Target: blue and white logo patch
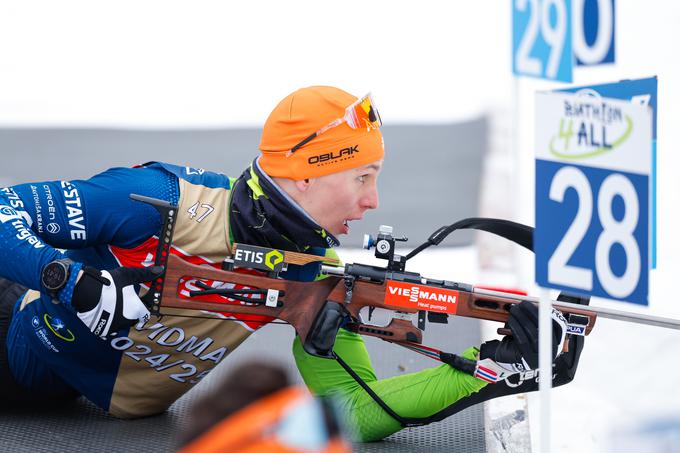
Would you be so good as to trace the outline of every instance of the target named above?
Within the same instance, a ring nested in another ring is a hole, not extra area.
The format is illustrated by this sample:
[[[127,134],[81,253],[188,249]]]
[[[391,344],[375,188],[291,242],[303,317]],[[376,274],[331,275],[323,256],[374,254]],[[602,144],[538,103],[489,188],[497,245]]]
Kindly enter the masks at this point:
[[[567,333],[577,335],[584,336],[586,332],[586,326],[572,324],[568,324],[567,327]]]
[[[0,205],[0,223],[5,223],[9,221],[20,219],[22,218],[20,214],[15,210],[11,207],[7,205]]]

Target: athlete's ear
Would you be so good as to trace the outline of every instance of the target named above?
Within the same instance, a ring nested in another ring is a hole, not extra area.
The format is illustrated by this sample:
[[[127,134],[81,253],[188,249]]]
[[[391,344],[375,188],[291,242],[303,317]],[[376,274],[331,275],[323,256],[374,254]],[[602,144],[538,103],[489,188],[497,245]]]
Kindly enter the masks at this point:
[[[301,180],[295,181],[295,185],[298,190],[302,192],[306,192],[313,183],[314,179],[303,179],[305,180]]]

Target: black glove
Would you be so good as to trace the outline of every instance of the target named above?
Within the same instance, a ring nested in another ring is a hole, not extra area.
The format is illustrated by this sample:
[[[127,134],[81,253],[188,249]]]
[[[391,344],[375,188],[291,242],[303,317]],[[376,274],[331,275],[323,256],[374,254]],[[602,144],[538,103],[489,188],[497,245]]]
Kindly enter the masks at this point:
[[[513,335],[504,337],[502,341],[494,340],[482,344],[480,350],[480,359],[490,358],[503,368],[509,371],[520,372],[538,368],[538,352],[539,344],[538,321],[538,308],[534,303],[523,301],[519,304],[515,304],[510,308],[507,326],[511,331]],[[551,313],[552,323],[552,356],[553,360],[561,353],[565,339],[567,327],[567,321],[559,310],[553,308]]]
[[[150,312],[140,299],[135,290],[134,284],[152,281],[163,273],[163,267],[154,266],[147,268],[140,268],[120,267],[110,271],[101,271],[88,267],[83,267],[83,272],[74,289],[71,304],[76,311],[78,316],[95,335],[105,338],[111,333],[149,319]]]

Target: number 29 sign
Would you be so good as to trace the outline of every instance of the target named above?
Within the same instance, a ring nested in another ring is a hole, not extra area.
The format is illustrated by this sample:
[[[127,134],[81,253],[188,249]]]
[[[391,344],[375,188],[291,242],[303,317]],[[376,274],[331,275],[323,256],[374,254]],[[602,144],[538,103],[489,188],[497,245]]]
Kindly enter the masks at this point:
[[[589,295],[647,305],[649,256],[649,228],[651,152],[651,112],[648,107],[620,100],[556,92],[536,94],[536,191],[535,195],[536,225],[534,240],[536,255],[536,280],[539,285]]]
[[[513,74],[522,75],[571,83],[574,59],[578,65],[595,65],[614,62],[615,36],[615,0],[512,0],[513,8]]]

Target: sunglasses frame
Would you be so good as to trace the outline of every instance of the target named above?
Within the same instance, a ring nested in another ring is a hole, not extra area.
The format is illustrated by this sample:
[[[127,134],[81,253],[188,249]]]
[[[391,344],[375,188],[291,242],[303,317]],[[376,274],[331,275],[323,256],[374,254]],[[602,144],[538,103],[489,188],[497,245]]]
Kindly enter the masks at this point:
[[[371,108],[377,120],[367,125],[368,129],[373,128],[377,128],[381,126],[382,122],[378,111],[373,100],[371,93],[369,93],[355,101],[345,109],[345,113],[342,118],[338,118],[329,123],[307,137],[291,148],[286,155],[287,157],[291,155],[300,148],[308,143],[314,138],[330,129],[346,123],[353,129],[359,129],[361,125],[354,124],[353,117],[353,113],[356,107],[361,104],[367,99],[370,101]],[[372,123],[377,123],[377,126],[376,126]]]

